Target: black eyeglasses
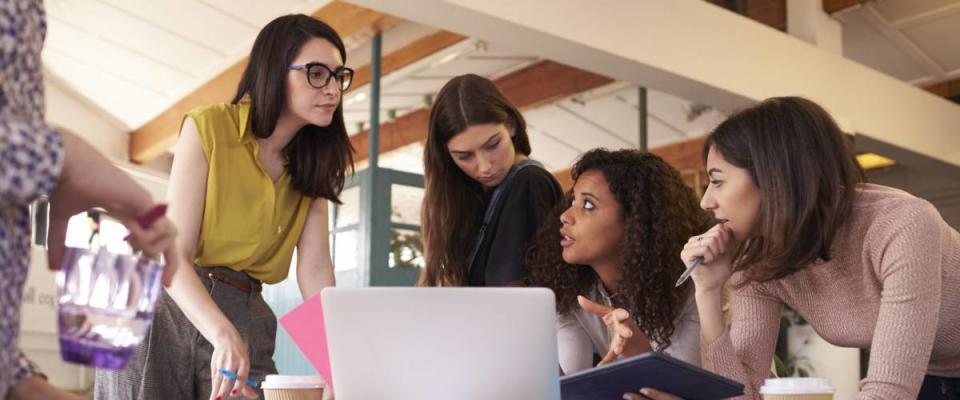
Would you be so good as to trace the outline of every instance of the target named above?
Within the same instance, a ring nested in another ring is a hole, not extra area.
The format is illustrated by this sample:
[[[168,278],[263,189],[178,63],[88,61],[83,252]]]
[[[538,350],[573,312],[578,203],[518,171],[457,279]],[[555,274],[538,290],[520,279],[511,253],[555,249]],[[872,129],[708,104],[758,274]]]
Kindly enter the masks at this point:
[[[309,64],[292,65],[287,68],[290,70],[304,70],[306,74],[309,83],[313,88],[321,89],[327,86],[330,82],[331,78],[335,79],[341,92],[345,92],[350,87],[354,73],[353,69],[341,66],[334,70],[321,63],[307,63]]]

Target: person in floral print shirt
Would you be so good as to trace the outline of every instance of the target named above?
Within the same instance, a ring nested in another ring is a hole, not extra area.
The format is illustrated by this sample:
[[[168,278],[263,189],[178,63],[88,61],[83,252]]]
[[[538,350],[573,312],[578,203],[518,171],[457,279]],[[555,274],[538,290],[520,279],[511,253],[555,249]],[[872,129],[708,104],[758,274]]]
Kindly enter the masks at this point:
[[[130,231],[129,243],[149,256],[172,252],[176,230],[168,219],[160,218],[148,228],[142,228],[134,221],[155,206],[149,194],[88,144],[65,130],[52,127],[44,120],[44,98],[40,55],[46,28],[43,2],[34,0],[0,0],[0,399],[73,399],[77,397],[55,389],[17,347],[19,333],[22,292],[28,272],[31,246],[29,204],[45,195],[51,200],[48,259],[50,267],[58,267],[63,253],[66,228],[70,216],[93,207],[101,207],[120,220]],[[165,272],[166,283],[177,266],[169,264]]]

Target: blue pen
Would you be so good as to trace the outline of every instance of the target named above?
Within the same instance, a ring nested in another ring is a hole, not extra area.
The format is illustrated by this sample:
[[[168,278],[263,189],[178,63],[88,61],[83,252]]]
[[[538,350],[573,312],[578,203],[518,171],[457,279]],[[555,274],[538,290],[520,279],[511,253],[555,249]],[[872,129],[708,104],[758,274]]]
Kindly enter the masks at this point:
[[[219,374],[225,377],[233,380],[237,380],[238,376],[235,372],[224,369],[220,369]],[[248,378],[246,382],[250,387],[255,388],[258,386],[258,382],[253,378]]]

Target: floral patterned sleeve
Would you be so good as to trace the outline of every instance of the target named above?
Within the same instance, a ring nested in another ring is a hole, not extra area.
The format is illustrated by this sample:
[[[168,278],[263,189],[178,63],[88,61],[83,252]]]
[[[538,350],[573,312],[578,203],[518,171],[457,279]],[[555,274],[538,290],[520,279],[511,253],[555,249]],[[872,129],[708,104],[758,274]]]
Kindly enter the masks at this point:
[[[44,121],[44,102],[40,52],[42,48],[45,25],[41,2],[18,0],[0,0],[0,49],[0,204],[24,204],[52,191],[58,178],[63,159],[63,145],[59,134]]]
[[[56,185],[63,159],[63,144],[60,136],[55,130],[45,126],[35,126],[19,121],[0,112],[0,184],[0,203],[28,204],[42,195],[49,194]]]
[[[39,376],[46,379],[46,375],[42,373],[36,365],[25,356],[22,352],[18,352],[14,375],[14,381],[19,381],[34,376]]]
[[[58,181],[64,158],[63,142],[59,133],[45,122],[41,58],[41,53],[46,27],[42,0],[0,0],[0,399],[5,398],[10,389],[22,380],[32,376],[42,375],[17,346],[20,329],[20,315],[22,294],[30,263],[31,242],[29,203],[41,196],[52,192]]]

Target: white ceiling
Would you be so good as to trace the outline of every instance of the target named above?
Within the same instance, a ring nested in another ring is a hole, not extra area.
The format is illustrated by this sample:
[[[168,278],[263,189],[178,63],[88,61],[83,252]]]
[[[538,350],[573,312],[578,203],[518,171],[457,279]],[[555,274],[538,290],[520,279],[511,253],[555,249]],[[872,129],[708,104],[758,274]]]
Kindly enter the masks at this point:
[[[68,84],[96,105],[115,116],[130,129],[138,128],[180,99],[245,56],[259,29],[275,17],[290,13],[313,13],[329,0],[66,0],[46,0],[48,31],[43,54],[44,63],[49,72]]]
[[[532,157],[542,161],[549,170],[567,169],[582,152],[595,147],[622,148],[639,146],[638,86],[629,83],[617,82],[585,93],[581,93],[524,112],[533,150]],[[425,108],[424,97],[435,95],[448,80],[461,74],[474,73],[494,80],[536,63],[539,59],[532,55],[516,54],[485,42],[468,39],[385,77],[381,84],[381,123],[389,121],[389,110],[395,110],[398,117],[410,112]],[[648,91],[648,146],[652,148],[690,139],[704,134],[722,119],[722,115],[714,110],[706,111],[695,118],[688,117],[693,106],[690,102],[661,92]],[[368,129],[370,116],[369,85],[348,91],[345,102],[345,117],[350,133],[358,132],[358,122]],[[384,167],[422,174],[422,145],[413,144],[381,156],[380,165]]]
[[[426,97],[435,95],[449,79],[462,74],[473,73],[494,79],[530,65],[539,60],[534,56],[511,54],[491,47],[487,43],[471,40],[465,40],[418,61],[382,78],[381,82],[380,117],[381,123],[388,121],[391,110],[398,116],[426,107]],[[358,123],[363,123],[363,129],[369,128],[370,115],[369,84],[361,87],[353,88],[345,95],[344,113],[349,133],[353,134],[360,131]]]
[[[534,157],[541,159],[550,170],[569,168],[580,153],[595,147],[604,147],[612,149],[639,147],[639,129],[638,86],[630,84],[615,83],[597,90],[613,89],[595,96],[585,96],[577,95],[525,113],[529,125]],[[648,148],[656,148],[702,136],[722,121],[723,115],[715,110],[707,110],[700,114],[692,115],[690,110],[696,107],[693,103],[665,93],[647,90],[647,140]]]
[[[843,28],[843,43],[845,56],[901,80],[920,85],[926,85],[960,77],[960,0],[880,0],[867,2],[860,6],[836,15]]]
[[[43,55],[46,70],[133,131],[246,55],[258,30],[274,17],[292,12],[313,13],[330,0],[46,0],[49,30]],[[845,56],[906,81],[925,85],[960,76],[960,0],[879,0],[835,15],[843,23]],[[567,168],[582,151],[599,146],[614,148],[637,146],[638,130],[637,86],[619,82],[525,112],[536,157],[552,169]],[[425,107],[425,96],[434,94],[450,77],[470,72],[495,79],[540,61],[536,54],[518,54],[498,45],[469,39],[382,78],[381,122],[387,122],[392,109],[397,116]],[[717,111],[700,109],[692,102],[650,90],[649,95],[648,145],[653,148],[703,135],[723,118]],[[345,97],[345,116],[350,133],[369,125],[368,87],[353,88]],[[430,27],[405,21],[384,34],[384,55],[433,31]],[[415,144],[381,157],[382,165],[419,173],[422,148]],[[369,62],[368,44],[350,52],[347,63],[356,68]]]
[[[565,98],[554,103],[524,112],[533,151],[531,157],[544,163],[547,169],[553,171],[568,168],[582,152],[597,147],[605,147],[613,149],[637,148],[639,140],[638,86],[619,82],[599,88],[594,91]],[[668,94],[648,90],[648,147],[654,148],[702,136],[722,120],[723,114],[711,109],[699,109],[692,103]],[[383,167],[422,174],[422,144],[415,143],[380,156],[379,166]],[[367,163],[361,163],[357,168],[364,168]]]

